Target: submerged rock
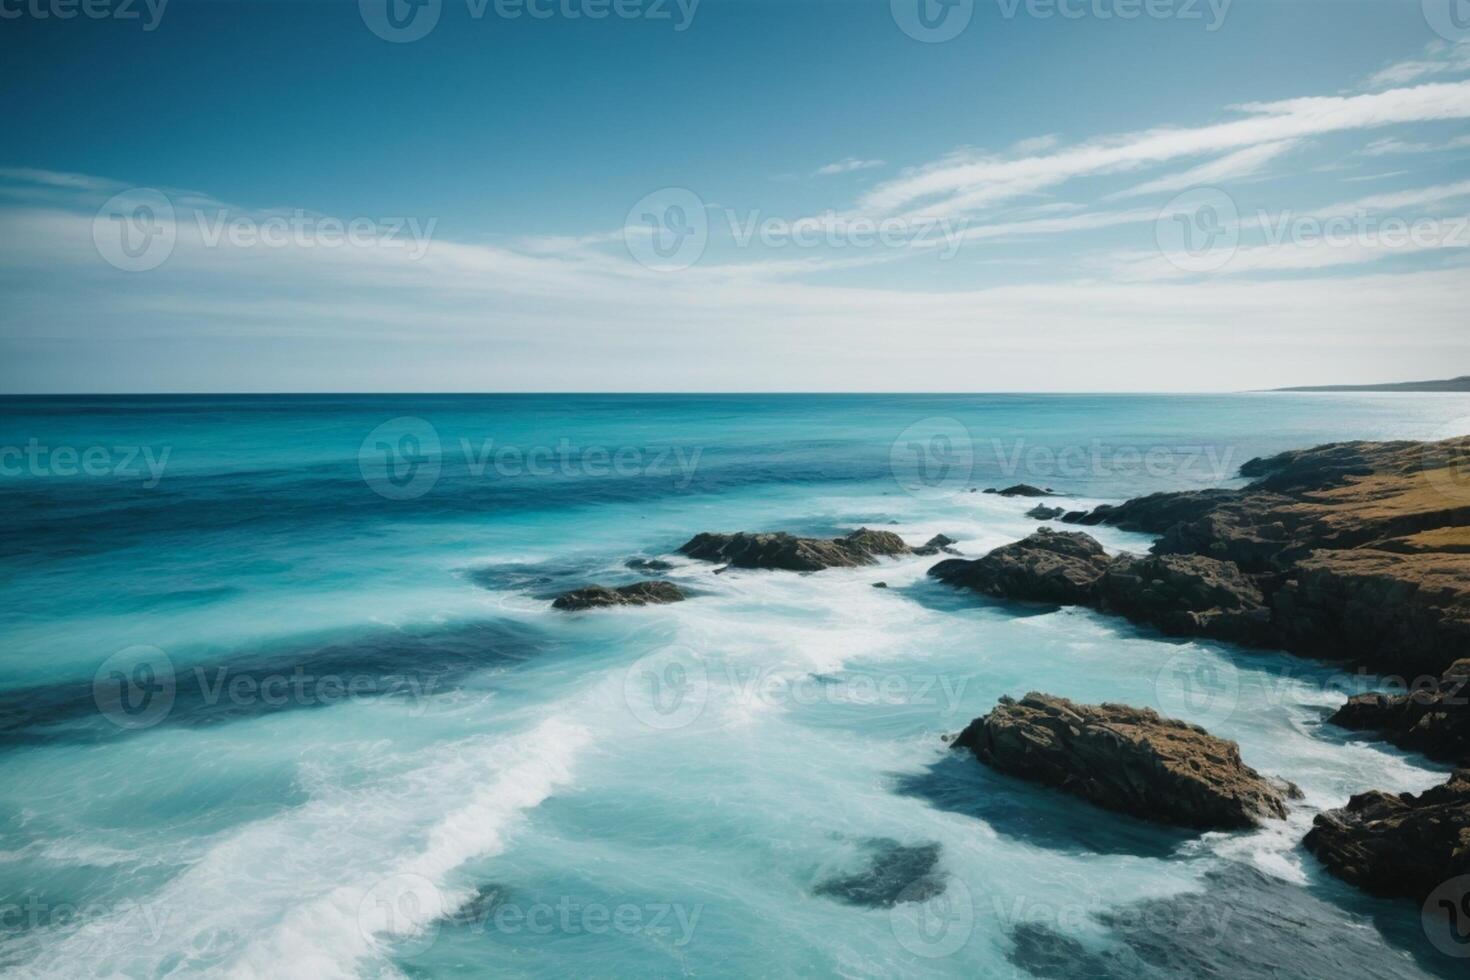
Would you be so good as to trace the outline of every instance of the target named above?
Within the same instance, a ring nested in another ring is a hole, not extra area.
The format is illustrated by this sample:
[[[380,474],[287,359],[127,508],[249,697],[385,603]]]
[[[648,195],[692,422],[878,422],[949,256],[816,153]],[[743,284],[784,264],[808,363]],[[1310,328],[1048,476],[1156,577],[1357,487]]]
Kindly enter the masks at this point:
[[[1354,696],[1327,720],[1346,729],[1374,733],[1400,748],[1419,751],[1432,758],[1470,766],[1470,658],[1455,663],[1447,670],[1437,685],[1400,694],[1367,693]]]
[[[875,564],[878,556],[906,555],[912,551],[896,533],[862,528],[842,537],[830,539],[803,538],[784,533],[700,533],[679,548],[680,553],[695,559],[723,563],[740,568],[756,568],[798,571],[815,571],[836,567],[852,567]]]
[[[685,592],[673,583],[659,580],[649,580],[615,588],[595,585],[563,593],[553,601],[553,608],[571,611],[614,606],[661,604],[683,601],[687,597]]]
[[[944,892],[946,886],[942,876],[935,873],[941,849],[938,843],[907,846],[886,837],[866,841],[867,848],[872,854],[868,867],[861,872],[829,878],[816,885],[813,893],[850,904],[868,907],[889,907],[906,902],[923,902]]]
[[[1085,929],[1085,921],[1023,916],[1011,927],[1009,961],[1027,976],[1043,980],[1177,980],[1182,977],[1219,980],[1280,980],[1284,977],[1306,975],[1343,980],[1402,980],[1433,975],[1414,970],[1403,949],[1370,915],[1343,906],[1293,882],[1262,873],[1248,862],[1228,861],[1203,875],[1199,887],[1163,897],[1129,901],[1126,893],[1102,893],[1078,907],[1095,926]],[[1097,933],[1103,934],[1084,945],[1075,936]]]
[[[1421,901],[1450,878],[1470,873],[1470,769],[1459,769],[1445,783],[1417,795],[1373,791],[1353,796],[1345,807],[1319,814],[1303,843],[1331,873],[1372,894],[1387,897],[1407,897]]]
[[[1063,698],[1032,692],[1019,701],[1006,697],[988,714],[972,722],[951,745],[971,752],[982,762],[1009,775],[1052,786],[1112,810],[1149,820],[1202,830],[1258,827],[1263,819],[1286,817],[1286,798],[1299,793],[1290,783],[1277,785],[1243,763],[1236,744],[1183,721],[1165,718],[1153,711],[1115,704],[1081,705]]]
[[[1097,584],[1107,569],[1109,560],[1101,545],[1088,535],[1078,532],[1057,532],[1042,528],[1025,539],[995,549],[980,559],[971,560],[953,559],[935,564],[928,573],[944,582],[1004,598],[1072,604],[1088,603],[1094,599]]]
[[[625,567],[635,570],[657,572],[670,570],[674,567],[672,563],[661,559],[651,559],[643,557],[635,557],[625,562]]]

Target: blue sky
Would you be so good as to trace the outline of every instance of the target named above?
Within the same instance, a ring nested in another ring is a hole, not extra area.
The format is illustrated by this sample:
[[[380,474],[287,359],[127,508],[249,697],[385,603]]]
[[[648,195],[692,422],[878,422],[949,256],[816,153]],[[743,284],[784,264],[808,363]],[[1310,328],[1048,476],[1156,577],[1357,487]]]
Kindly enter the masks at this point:
[[[632,0],[594,21],[597,0],[440,0],[394,10],[422,38],[386,41],[383,1],[90,0],[92,13],[61,18],[82,0],[0,0],[0,70],[9,99],[0,172],[0,391],[414,390],[1224,390],[1286,384],[1396,380],[1470,373],[1465,309],[1470,205],[1470,0],[957,0],[945,19],[935,0]],[[914,16],[920,2],[950,40],[926,40]]]

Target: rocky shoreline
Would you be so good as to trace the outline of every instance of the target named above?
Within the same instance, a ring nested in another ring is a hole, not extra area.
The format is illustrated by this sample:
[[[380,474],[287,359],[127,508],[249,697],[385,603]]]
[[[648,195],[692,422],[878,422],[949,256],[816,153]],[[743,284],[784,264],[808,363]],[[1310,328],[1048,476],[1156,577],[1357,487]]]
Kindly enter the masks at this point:
[[[1249,461],[1239,472],[1253,481],[1242,488],[1160,493],[1080,512],[1037,504],[1027,515],[1077,528],[1104,525],[1158,536],[1148,554],[1110,554],[1087,532],[1046,527],[975,559],[949,558],[932,565],[927,574],[947,584],[1005,600],[1085,606],[1173,636],[1206,638],[1328,660],[1399,678],[1404,693],[1356,695],[1326,719],[1344,730],[1365,732],[1410,751],[1463,766],[1443,785],[1416,796],[1368,792],[1318,816],[1304,844],[1331,873],[1373,894],[1421,898],[1447,878],[1470,872],[1470,578],[1470,437],[1435,443],[1340,443]],[[1084,705],[1033,691],[1018,701],[1008,697],[953,738],[952,747],[1005,774],[1049,786],[1130,816],[1198,830],[1242,830],[1288,816],[1288,802],[1301,796],[1290,781],[1263,776],[1242,761],[1238,746],[1194,725],[1123,704]],[[943,534],[916,548],[892,532],[862,528],[837,538],[800,537],[786,533],[698,533],[677,550],[687,558],[733,568],[807,572],[877,565],[880,559],[957,554]],[[861,904],[892,904],[911,879],[926,881],[938,852],[890,845],[891,854],[863,875],[833,879],[818,891]],[[686,593],[672,582],[653,580],[615,588],[592,586],[560,595],[553,606],[569,610],[681,601]],[[1052,496],[1054,491],[1021,484],[991,493],[1007,497]],[[668,562],[636,557],[627,566],[642,571],[667,571]]]
[[[1205,637],[1343,663],[1398,677],[1404,693],[1355,695],[1327,720],[1439,760],[1470,766],[1470,658],[1470,466],[1470,438],[1433,443],[1335,443],[1248,462],[1240,472],[1254,480],[1244,488],[1162,493],[1061,516],[1071,526],[1107,525],[1160,536],[1148,555],[1109,555],[1090,534],[1044,529],[977,559],[940,561],[928,573],[943,582],[1004,599],[1087,606],[1177,636]],[[1103,806],[1161,822],[1240,827],[1265,816],[1284,816],[1283,791],[1274,791],[1211,735],[1143,710],[1114,705],[1083,706],[1032,693],[973,722],[953,743],[998,770],[1065,789]],[[1418,795],[1369,792],[1317,817],[1304,844],[1331,873],[1373,894],[1422,899],[1447,879],[1470,872],[1470,769],[1460,769],[1443,785]],[[1244,796],[1219,792],[1220,785],[1248,787]]]

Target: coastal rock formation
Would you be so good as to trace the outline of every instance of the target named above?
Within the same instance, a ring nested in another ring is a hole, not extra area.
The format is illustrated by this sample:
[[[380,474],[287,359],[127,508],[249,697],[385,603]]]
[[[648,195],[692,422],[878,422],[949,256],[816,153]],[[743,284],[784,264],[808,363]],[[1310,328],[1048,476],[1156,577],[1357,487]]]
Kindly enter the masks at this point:
[[[1051,496],[1054,492],[1049,488],[1043,489],[1024,483],[1010,486],[1003,489],[987,488],[985,493],[1008,497],[1020,496],[1025,497],[1036,497]]]
[[[1102,548],[1093,538],[1081,532],[1057,532],[1043,528],[1026,538],[995,549],[977,560],[952,559],[938,563],[927,573],[950,584],[974,589],[983,593],[1004,598],[1072,604],[1089,603],[1095,598],[1097,584],[1107,569],[1109,560]]]
[[[723,563],[739,568],[755,568],[797,571],[815,571],[836,567],[852,567],[875,564],[878,556],[906,555],[912,551],[896,533],[862,528],[845,536],[832,539],[801,538],[785,533],[699,533],[679,549],[680,553],[695,559]]]
[[[673,583],[659,580],[649,580],[615,588],[595,585],[570,591],[560,595],[552,602],[553,608],[571,611],[614,606],[661,604],[682,601],[687,597],[683,590]]]
[[[1038,504],[1026,513],[1026,516],[1038,520],[1050,520],[1063,517],[1065,512],[1063,507],[1049,507],[1043,504]]]
[[[1240,636],[1219,632],[1217,618],[1202,619],[1201,634],[1281,647],[1300,654],[1343,660],[1384,672],[1438,676],[1470,647],[1470,437],[1437,442],[1339,443],[1248,461],[1240,472],[1255,481],[1243,489],[1154,494],[1081,514],[1064,514],[1063,522],[1084,525],[1104,524],[1160,535],[1152,554],[1200,556],[1231,564],[1251,579],[1269,612],[1265,626]]]
[[[1246,643],[1261,642],[1269,633],[1270,612],[1257,585],[1234,564],[1196,555],[1120,556],[1112,561],[1097,586],[1098,607],[1153,626],[1169,636],[1203,636]]]
[[[1470,658],[1454,663],[1435,686],[1415,689],[1403,694],[1364,693],[1353,697],[1329,718],[1330,722],[1347,729],[1374,733],[1400,748],[1421,752],[1431,758],[1470,766]]]
[[[951,747],[969,750],[981,761],[1002,772],[1064,790],[1103,807],[1145,819],[1197,829],[1237,829],[1258,826],[1263,819],[1286,817],[1286,797],[1298,794],[1295,786],[1275,784],[1242,762],[1236,743],[1215,737],[1196,725],[1162,717],[1153,711],[1115,704],[1081,705],[1062,698],[1031,692],[1019,701],[1003,697],[995,709],[970,724],[953,742]]]
[[[1319,814],[1303,843],[1335,875],[1372,894],[1387,897],[1407,897],[1422,901],[1430,892],[1450,878],[1470,873],[1470,770],[1460,769],[1445,783],[1419,794],[1391,794],[1375,791],[1352,796],[1346,807]]]
[[[932,537],[925,545],[912,549],[913,554],[923,556],[932,556],[940,553],[955,554],[960,553],[951,547],[956,541],[944,534],[939,534]]]

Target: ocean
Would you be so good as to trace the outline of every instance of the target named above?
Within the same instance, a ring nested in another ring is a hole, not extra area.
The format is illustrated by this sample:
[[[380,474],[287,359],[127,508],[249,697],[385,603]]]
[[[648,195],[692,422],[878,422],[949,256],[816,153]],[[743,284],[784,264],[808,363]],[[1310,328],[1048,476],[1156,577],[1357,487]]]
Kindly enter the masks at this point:
[[[1346,694],[1386,683],[1334,664],[1163,636],[1084,609],[1017,606],[956,592],[925,577],[933,557],[804,575],[716,568],[675,553],[697,531],[778,530],[829,537],[863,526],[898,532],[913,546],[943,532],[971,557],[1031,532],[1033,499],[980,492],[1022,482],[1055,489],[1068,510],[1160,490],[1241,484],[1235,469],[1252,457],[1339,439],[1433,438],[1470,432],[1470,395],[1264,393],[1223,395],[530,395],[9,397],[0,406],[0,972],[13,976],[458,977],[885,977],[1452,977],[1460,964],[1429,946],[1414,906],[1370,899],[1326,875],[1298,845],[1314,814],[1368,788],[1416,792],[1443,780],[1444,767],[1323,724]],[[1006,696],[1035,691],[1154,707],[1238,741],[1248,764],[1301,785],[1291,818],[1251,833],[1189,835],[1113,815],[950,754],[943,740]],[[676,605],[566,613],[550,608],[559,591],[666,577],[692,594]],[[1146,550],[1148,536],[1094,528],[1109,550]]]

